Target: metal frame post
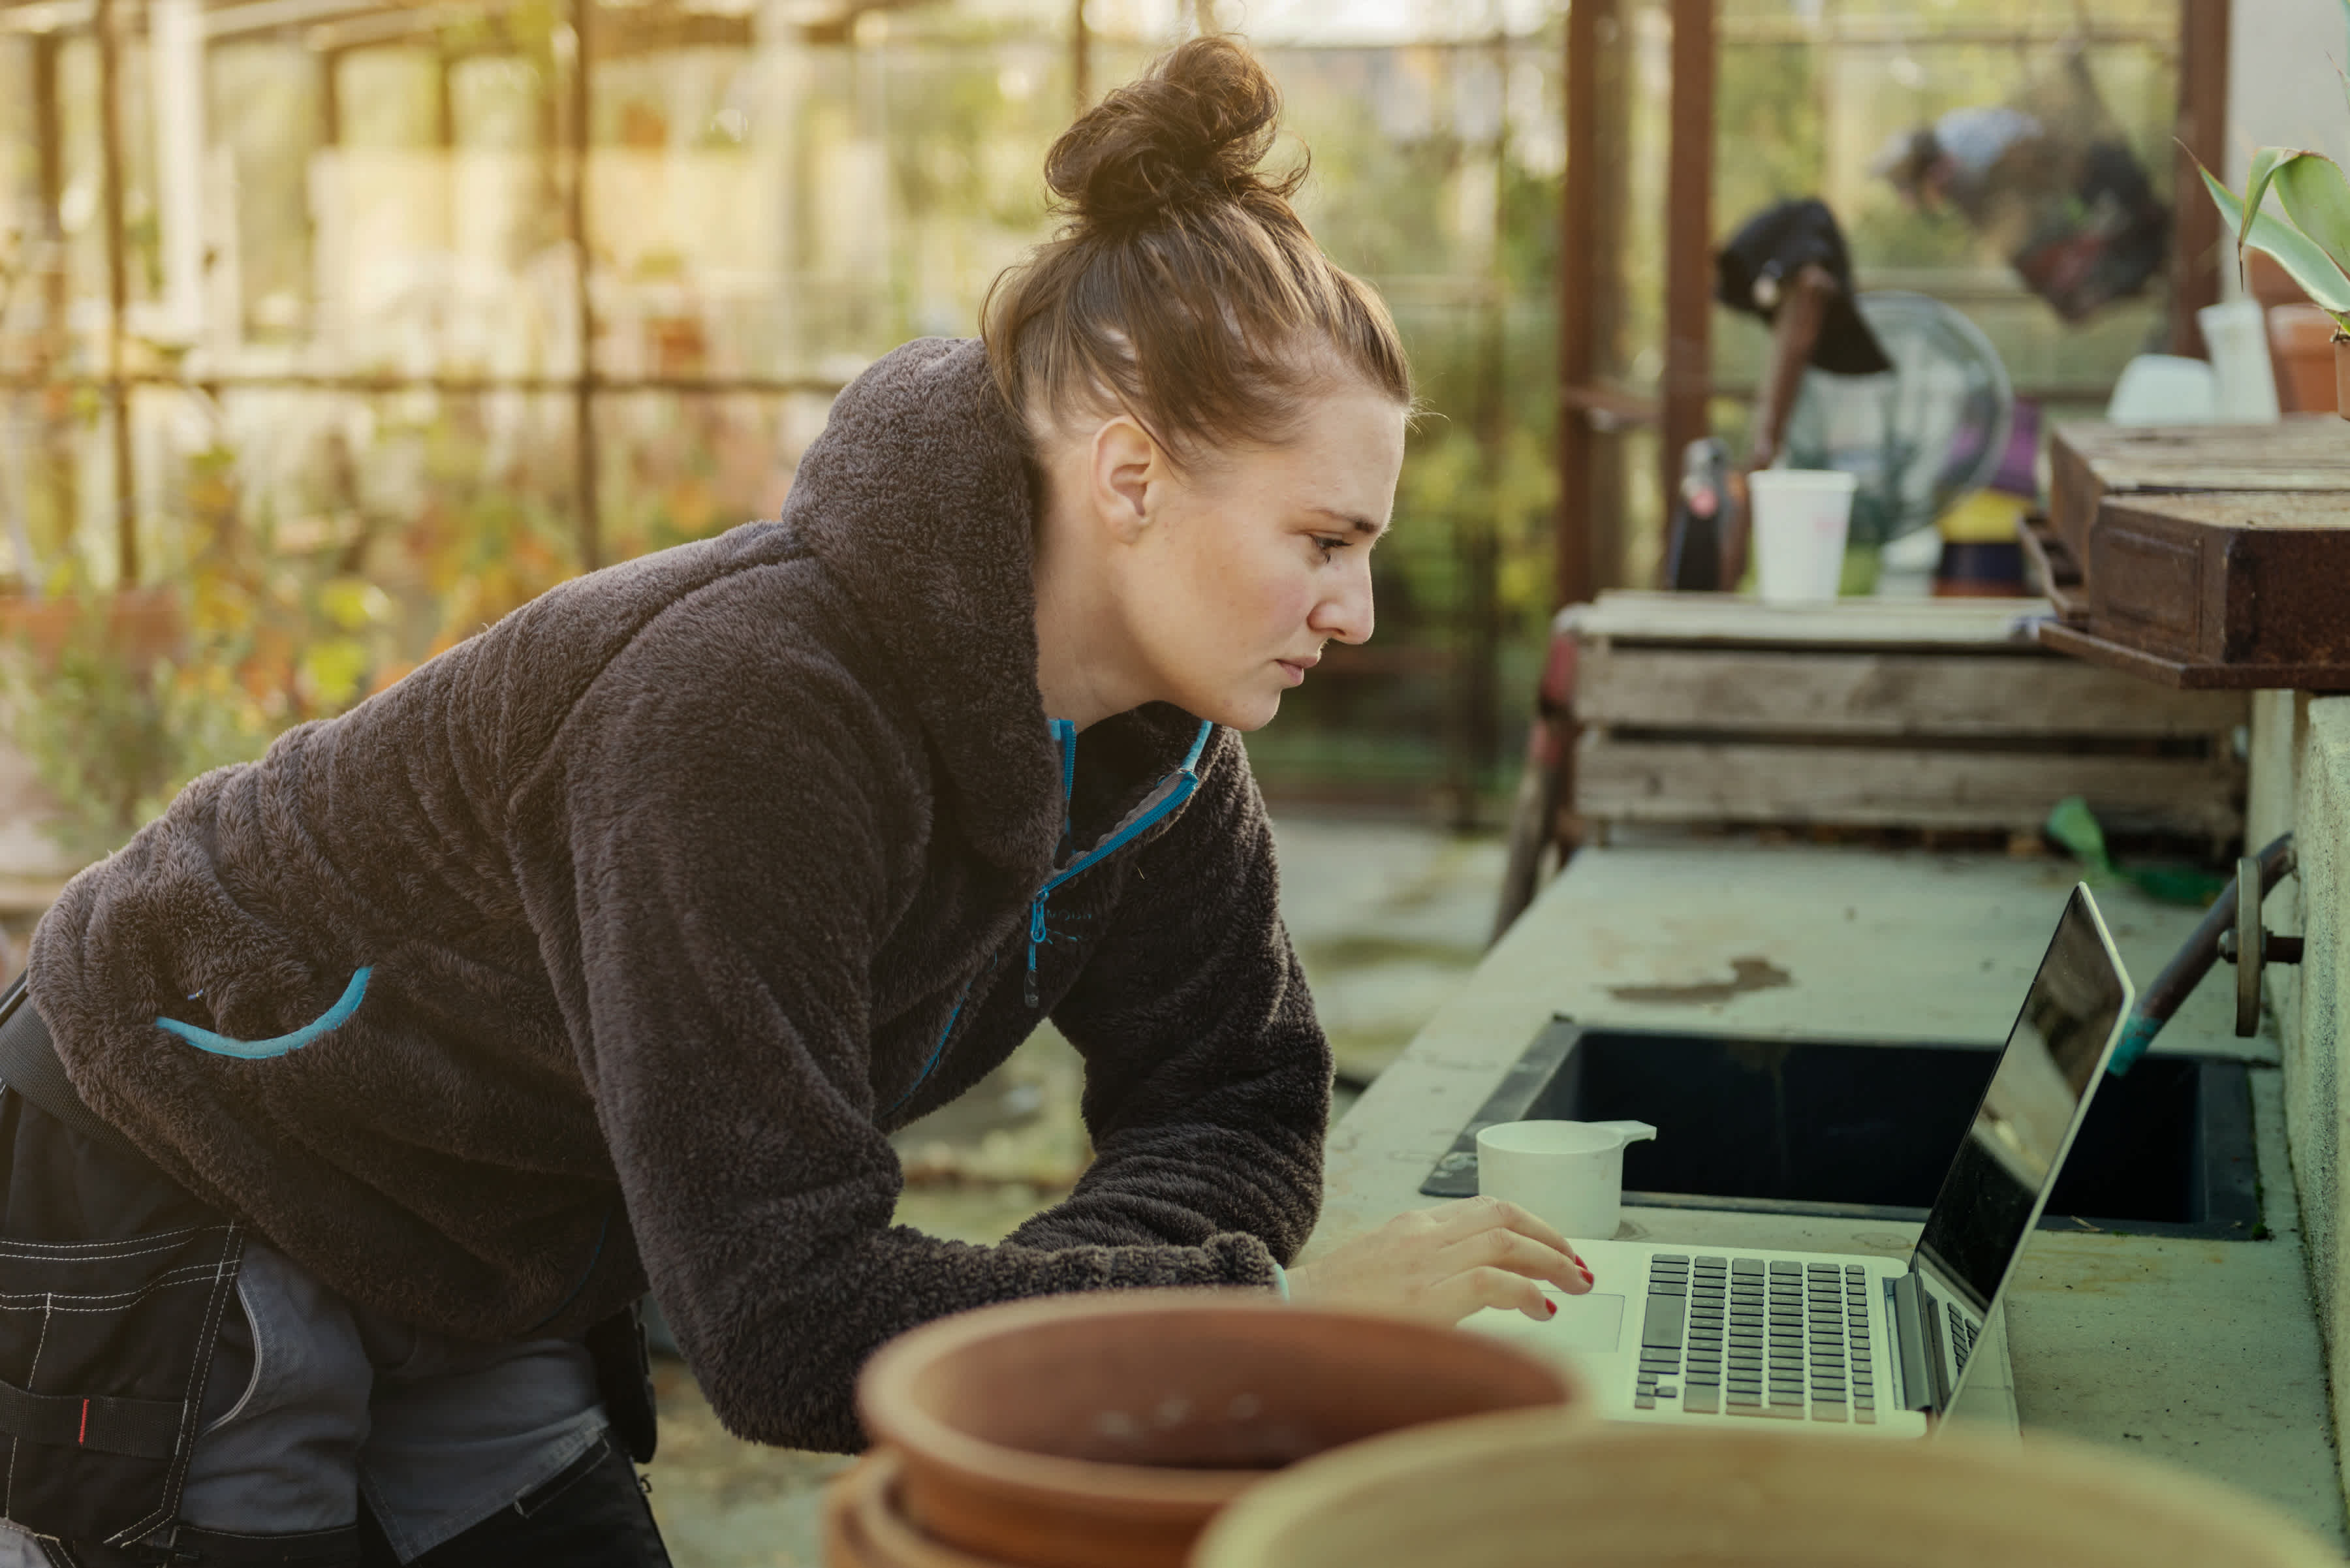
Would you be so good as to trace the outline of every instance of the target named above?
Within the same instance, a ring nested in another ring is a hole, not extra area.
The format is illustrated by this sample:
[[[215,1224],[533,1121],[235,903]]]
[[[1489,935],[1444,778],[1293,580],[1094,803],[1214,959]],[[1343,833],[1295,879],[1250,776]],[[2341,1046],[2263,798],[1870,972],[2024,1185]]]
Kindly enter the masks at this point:
[[[1598,245],[1599,58],[1602,17],[1613,18],[1616,0],[1572,0],[1565,28],[1564,106],[1565,161],[1561,202],[1558,373],[1560,389],[1556,457],[1558,493],[1554,565],[1555,598],[1560,606],[1587,601],[1595,591],[1591,473],[1594,439],[1588,408],[1578,394],[1592,382],[1597,366],[1594,302]]]
[[[1678,486],[1682,451],[1710,432],[1712,242],[1717,0],[1672,0],[1670,131],[1665,221],[1666,249],[1665,350],[1662,392],[1661,493],[1668,515]]]
[[[575,256],[575,306],[579,359],[574,398],[575,449],[575,484],[577,548],[583,571],[593,571],[601,565],[598,456],[595,418],[595,343],[597,328],[590,281],[591,254],[588,185],[590,137],[590,76],[593,56],[594,0],[568,0],[574,43],[568,96],[569,182],[567,193],[567,221]]]
[[[59,64],[63,38],[52,31],[33,39],[33,92],[44,250],[44,320],[35,362],[35,371],[42,381],[40,466],[46,468],[59,545],[69,544],[78,518],[80,487],[71,448],[73,422],[61,390],[53,382],[69,350],[70,268],[62,213],[64,185]],[[45,589],[29,561],[23,564],[26,591],[38,597]]]
[[[2218,212],[2204,194],[2195,161],[2224,173],[2231,0],[2182,0],[2181,7],[2170,278],[2169,347],[2173,354],[2200,357],[2205,349],[2195,311],[2220,299],[2223,238]]]
[[[112,452],[117,521],[118,587],[136,587],[140,575],[135,483],[130,427],[130,389],[124,371],[128,285],[125,230],[125,171],[120,124],[120,44],[116,0],[97,0],[94,22],[100,75],[99,112],[103,174],[102,204],[108,272],[109,310],[105,361],[107,392],[112,417]]]

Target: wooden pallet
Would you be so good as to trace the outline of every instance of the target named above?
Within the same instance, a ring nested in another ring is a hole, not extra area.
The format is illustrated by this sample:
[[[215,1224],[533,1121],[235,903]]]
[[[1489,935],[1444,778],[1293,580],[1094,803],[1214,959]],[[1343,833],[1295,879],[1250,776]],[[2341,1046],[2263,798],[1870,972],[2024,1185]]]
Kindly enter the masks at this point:
[[[2048,611],[2040,600],[1856,601],[1786,609],[1713,596],[1615,594],[1572,614],[1578,652],[1573,716],[1582,732],[1575,753],[1571,811],[1602,833],[1611,824],[1737,825],[1778,824],[2036,832],[2056,802],[2077,794],[2113,828],[2224,840],[2241,833],[2244,773],[2233,740],[2248,711],[2242,694],[2171,690],[2053,655],[2031,640],[2030,623]]]

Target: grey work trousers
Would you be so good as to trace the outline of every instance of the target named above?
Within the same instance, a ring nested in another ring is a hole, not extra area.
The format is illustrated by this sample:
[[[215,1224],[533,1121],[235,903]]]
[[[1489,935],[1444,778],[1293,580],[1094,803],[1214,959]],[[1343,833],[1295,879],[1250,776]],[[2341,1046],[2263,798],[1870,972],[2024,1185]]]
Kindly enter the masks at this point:
[[[275,1535],[348,1526],[362,1500],[394,1552],[405,1563],[510,1506],[556,1477],[603,1440],[608,1425],[588,1355],[577,1343],[551,1338],[484,1346],[411,1328],[342,1299],[273,1248],[247,1242],[235,1288],[241,1313],[225,1314],[180,1511],[186,1523],[216,1532]],[[37,1543],[13,1530],[0,1529],[0,1568],[45,1566]]]

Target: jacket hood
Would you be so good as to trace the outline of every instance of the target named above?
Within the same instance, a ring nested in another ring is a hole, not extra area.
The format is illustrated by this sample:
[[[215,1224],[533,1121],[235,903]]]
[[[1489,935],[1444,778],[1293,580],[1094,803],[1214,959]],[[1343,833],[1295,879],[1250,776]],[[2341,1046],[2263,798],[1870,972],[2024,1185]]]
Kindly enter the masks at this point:
[[[1060,763],[1038,688],[1032,544],[1038,504],[1025,434],[999,394],[980,340],[928,338],[910,342],[877,361],[838,395],[826,430],[806,452],[783,514],[851,598],[912,707],[942,774],[938,784],[972,846],[993,863],[1030,872],[1051,863],[1063,823]],[[1197,736],[1199,721],[1160,703],[1094,725],[1085,739],[1150,778],[1179,764]]]

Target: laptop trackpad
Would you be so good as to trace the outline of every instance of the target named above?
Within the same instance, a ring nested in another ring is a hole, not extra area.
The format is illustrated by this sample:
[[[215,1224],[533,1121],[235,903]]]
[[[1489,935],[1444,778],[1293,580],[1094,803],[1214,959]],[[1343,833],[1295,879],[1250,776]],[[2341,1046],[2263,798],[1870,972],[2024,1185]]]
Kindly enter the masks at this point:
[[[1555,1295],[1544,1293],[1558,1307],[1558,1316],[1547,1325],[1544,1337],[1547,1344],[1563,1349],[1591,1354],[1610,1354],[1618,1346],[1627,1297],[1620,1294],[1594,1292],[1578,1296]]]

